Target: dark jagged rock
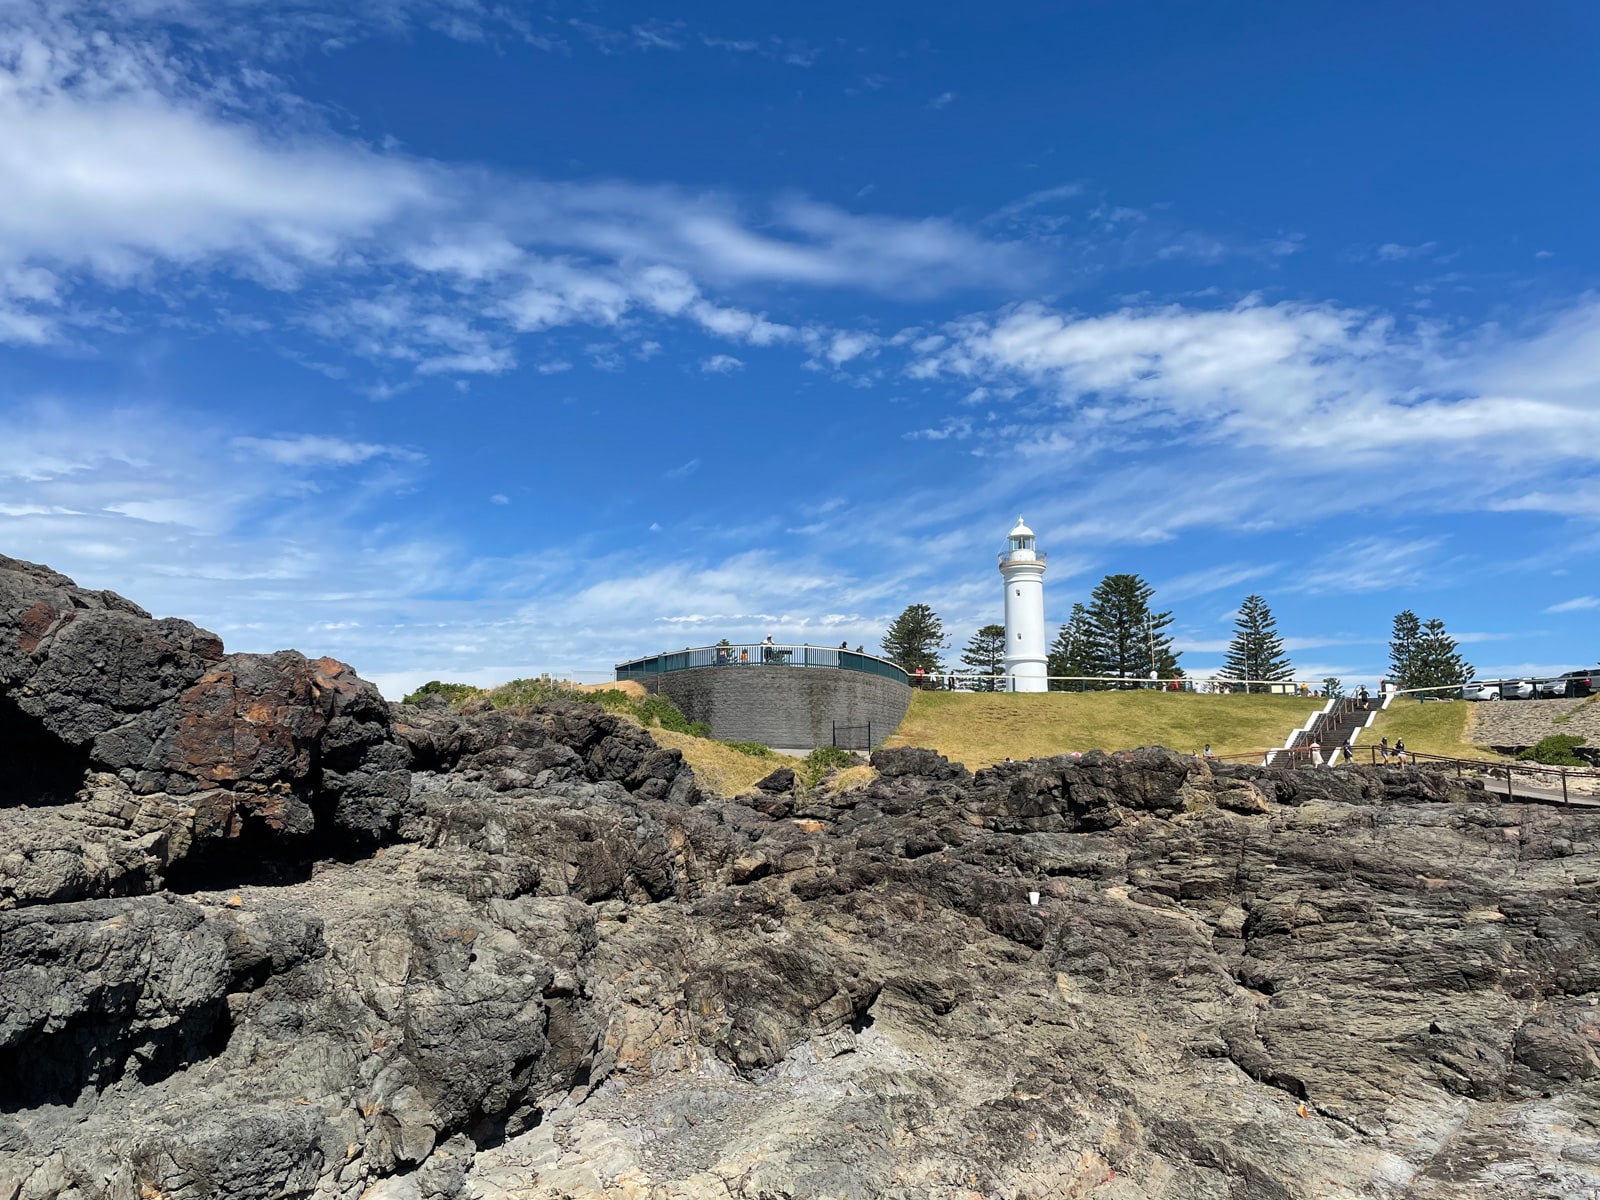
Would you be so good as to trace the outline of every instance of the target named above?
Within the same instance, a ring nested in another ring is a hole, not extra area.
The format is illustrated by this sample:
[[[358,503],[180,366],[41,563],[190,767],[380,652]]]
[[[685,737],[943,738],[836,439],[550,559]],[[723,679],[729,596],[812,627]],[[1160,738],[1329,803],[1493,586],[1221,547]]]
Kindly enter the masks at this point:
[[[794,792],[796,785],[796,774],[792,768],[781,767],[775,769],[756,783],[756,790],[768,796],[784,795]]]
[[[592,704],[454,713],[437,705],[387,706],[345,666],[294,655],[225,655],[213,637],[36,567],[0,561],[0,760],[12,768],[0,813],[0,1200],[283,1200],[752,1200],[773,1197],[1238,1198],[1576,1196],[1600,1187],[1600,813],[1500,802],[1475,782],[1412,768],[1277,771],[1205,763],[1156,748],[1000,764],[975,775],[927,750],[877,751],[875,779],[853,791],[805,790],[789,774],[734,800],[704,795],[679,755]]]

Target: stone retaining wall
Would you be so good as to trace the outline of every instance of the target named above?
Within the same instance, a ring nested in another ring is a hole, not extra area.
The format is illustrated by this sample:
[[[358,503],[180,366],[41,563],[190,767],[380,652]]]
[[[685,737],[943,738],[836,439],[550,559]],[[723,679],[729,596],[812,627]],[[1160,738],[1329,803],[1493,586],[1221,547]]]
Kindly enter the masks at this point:
[[[754,741],[788,749],[805,749],[832,744],[833,725],[872,726],[872,742],[879,743],[898,726],[910,704],[912,688],[895,680],[850,670],[749,664],[707,667],[673,672],[641,680],[649,690],[668,696],[690,720],[706,722],[717,739]]]

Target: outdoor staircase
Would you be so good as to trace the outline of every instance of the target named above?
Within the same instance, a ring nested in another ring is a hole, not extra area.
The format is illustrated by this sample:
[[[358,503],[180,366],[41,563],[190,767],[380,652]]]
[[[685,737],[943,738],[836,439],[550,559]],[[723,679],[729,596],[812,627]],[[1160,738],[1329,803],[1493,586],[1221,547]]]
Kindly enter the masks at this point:
[[[1355,742],[1359,735],[1392,700],[1394,692],[1380,697],[1370,697],[1364,708],[1361,700],[1353,697],[1332,699],[1303,726],[1290,734],[1284,746],[1270,752],[1266,760],[1268,765],[1284,765],[1292,760],[1318,766],[1337,763],[1336,754],[1346,741]],[[1310,747],[1314,741],[1321,748],[1313,761]]]

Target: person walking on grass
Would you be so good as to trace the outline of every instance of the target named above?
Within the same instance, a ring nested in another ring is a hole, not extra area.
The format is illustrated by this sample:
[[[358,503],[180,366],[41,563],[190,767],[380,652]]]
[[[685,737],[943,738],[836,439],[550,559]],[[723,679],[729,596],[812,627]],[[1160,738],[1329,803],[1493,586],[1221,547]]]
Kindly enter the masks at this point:
[[[1398,764],[1404,767],[1406,759],[1406,750],[1403,738],[1397,738],[1394,746],[1394,750]]]
[[[1208,761],[1214,760],[1215,756],[1209,743],[1204,745],[1203,755],[1204,759]]]
[[[1310,745],[1310,750],[1311,766],[1320,767],[1323,765],[1321,754],[1321,746],[1318,740],[1313,739]]]
[[[1346,764],[1350,763],[1353,759],[1354,755],[1351,741],[1347,738],[1344,742],[1341,749],[1342,761]]]
[[[1379,752],[1382,765],[1388,765],[1390,754],[1389,740],[1386,735],[1381,740],[1379,746]]]

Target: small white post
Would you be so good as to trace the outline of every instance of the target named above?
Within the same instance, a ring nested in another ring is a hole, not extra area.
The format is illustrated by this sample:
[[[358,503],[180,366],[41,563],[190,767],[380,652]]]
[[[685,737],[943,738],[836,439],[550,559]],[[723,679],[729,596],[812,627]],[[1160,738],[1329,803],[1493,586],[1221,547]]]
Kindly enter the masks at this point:
[[[1040,892],[1036,891],[1028,891],[1028,897],[1030,906],[1038,907],[1040,900]]]

